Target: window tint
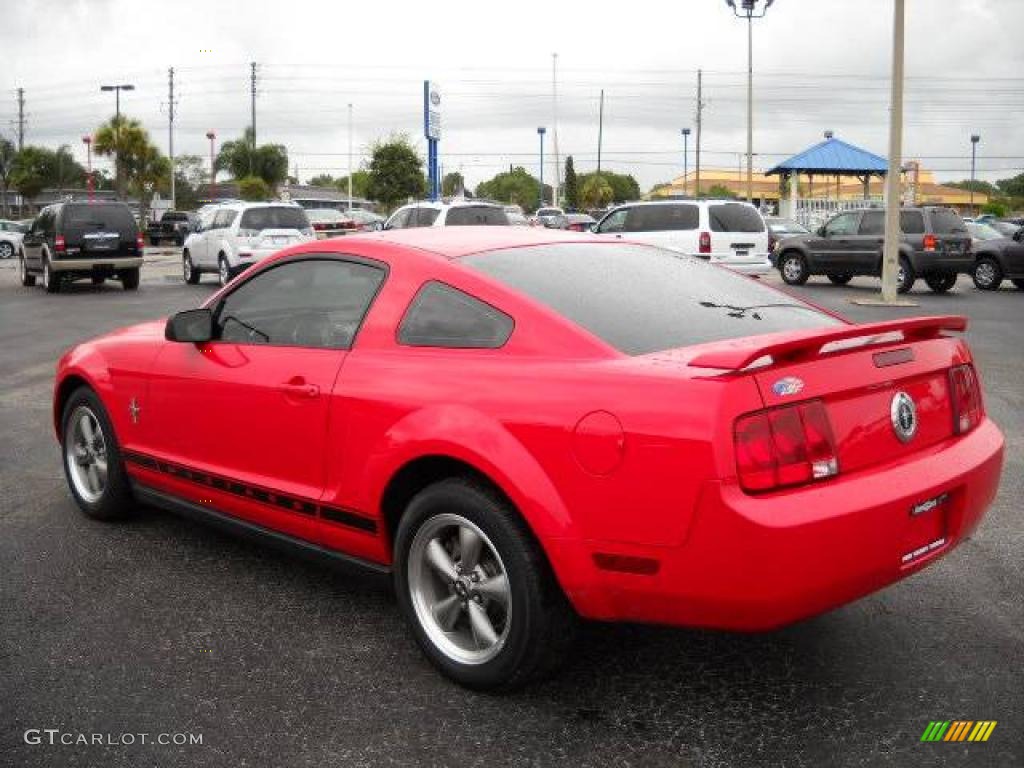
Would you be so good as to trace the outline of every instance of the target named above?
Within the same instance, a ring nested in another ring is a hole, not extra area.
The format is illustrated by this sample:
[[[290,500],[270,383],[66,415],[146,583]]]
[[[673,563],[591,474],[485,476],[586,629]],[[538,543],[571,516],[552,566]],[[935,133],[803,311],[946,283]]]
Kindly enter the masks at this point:
[[[900,211],[900,226],[903,233],[908,234],[924,234],[924,222],[922,212],[918,211]]]
[[[62,228],[67,232],[98,231],[110,231],[130,233],[137,228],[131,212],[127,206],[119,204],[112,205],[94,204],[68,204],[63,207],[62,216]]]
[[[304,210],[295,206],[266,207],[252,208],[243,212],[239,228],[260,231],[267,229],[294,229],[299,230],[308,229],[310,225]]]
[[[398,342],[405,345],[456,348],[499,348],[507,341],[514,327],[512,318],[493,307],[461,291],[439,282],[429,282],[421,288],[412,302],[399,328]]]
[[[504,226],[509,224],[508,218],[502,209],[491,206],[460,206],[451,208],[447,212],[445,224],[449,226],[456,226],[471,225],[475,226],[488,225]]]
[[[751,206],[737,203],[727,203],[723,204],[713,204],[708,207],[711,232],[742,232],[746,233],[761,232],[765,230],[764,221],[756,209]]]
[[[433,225],[441,211],[437,208],[425,207],[420,207],[415,210],[415,223],[411,226],[420,227],[428,227]]]
[[[625,221],[630,209],[626,208],[620,208],[607,215],[602,221],[599,227],[599,232],[604,233],[614,233],[624,231]]]
[[[406,208],[396,212],[388,224],[388,229],[394,229],[405,228],[409,226],[409,221],[416,210],[413,208]]]
[[[836,325],[841,322],[764,285],[698,259],[647,246],[610,242],[553,244],[488,252],[465,257],[462,262],[547,306],[623,352],[635,355],[690,345],[771,332]]]
[[[697,206],[690,204],[658,204],[654,205],[639,205],[631,208],[626,218],[625,227],[626,231],[635,232],[668,231],[679,230],[696,230],[699,225],[699,210]]]
[[[237,211],[229,210],[221,210],[216,213],[211,226],[211,229],[226,229],[232,225],[237,215]]]
[[[367,264],[330,259],[304,259],[271,268],[246,281],[224,299],[216,313],[216,333],[221,340],[247,344],[264,344],[344,349],[350,347],[365,314],[385,277],[384,269]]]
[[[861,219],[859,230],[860,235],[880,235],[884,234],[885,224],[885,213],[881,210],[870,210],[863,213]]]
[[[853,235],[857,230],[860,213],[845,213],[837,216],[827,222],[825,226],[827,236]]]
[[[966,228],[964,223],[960,216],[951,209],[937,208],[930,210],[930,216],[932,227],[932,231],[938,234],[962,234],[966,233]]]

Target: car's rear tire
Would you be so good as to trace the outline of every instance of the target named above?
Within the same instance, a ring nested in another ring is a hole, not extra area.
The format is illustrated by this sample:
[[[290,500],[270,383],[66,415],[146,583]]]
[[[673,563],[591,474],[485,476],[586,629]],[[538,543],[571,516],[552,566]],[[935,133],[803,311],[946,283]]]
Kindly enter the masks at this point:
[[[233,276],[231,268],[224,254],[220,254],[218,258],[218,276],[219,282],[222,287],[227,285]]]
[[[202,274],[196,269],[193,263],[189,252],[186,249],[183,253],[183,278],[186,283],[191,285],[195,285],[199,283]]]
[[[28,272],[23,253],[19,257],[19,274],[20,282],[23,287],[33,287],[36,283],[36,276]]]
[[[140,281],[140,268],[136,267],[131,269],[122,270],[119,275],[124,290],[133,291],[138,289]]]
[[[950,290],[957,282],[957,273],[939,273],[925,276],[925,282],[934,293],[944,293]]]
[[[898,263],[897,282],[897,292],[901,294],[908,293],[912,288],[916,280],[916,275],[911,264],[906,257],[901,256]]]
[[[64,405],[61,418],[61,445],[65,475],[72,494],[81,510],[90,517],[101,520],[112,520],[127,517],[135,511],[129,480],[125,471],[118,443],[105,407],[93,390],[82,385],[73,392]]]
[[[42,284],[47,293],[56,293],[60,291],[61,285],[61,279],[59,273],[55,273],[52,269],[48,257],[44,255],[43,260],[43,265]]]
[[[997,260],[990,257],[983,257],[978,260],[972,274],[972,278],[975,285],[978,289],[985,290],[998,290],[1003,280],[1003,272]]]
[[[462,685],[476,689],[509,691],[553,672],[567,654],[575,634],[576,616],[558,585],[543,554],[523,520],[509,504],[486,485],[469,479],[451,478],[428,487],[412,498],[399,525],[395,541],[395,585],[399,606],[421,650],[443,674]]]
[[[827,276],[830,281],[831,282],[836,285],[845,285],[852,280],[853,275],[848,273],[841,273],[837,274],[830,274]]]
[[[790,285],[804,285],[810,277],[810,273],[804,258],[801,254],[795,251],[787,251],[780,255],[778,261],[780,274],[784,282]]]
[[[1010,281],[1020,290],[1024,290],[1024,279],[1017,278]]]
[[[3,242],[0,242],[0,259],[10,259],[14,257],[15,250],[13,244],[4,240]]]

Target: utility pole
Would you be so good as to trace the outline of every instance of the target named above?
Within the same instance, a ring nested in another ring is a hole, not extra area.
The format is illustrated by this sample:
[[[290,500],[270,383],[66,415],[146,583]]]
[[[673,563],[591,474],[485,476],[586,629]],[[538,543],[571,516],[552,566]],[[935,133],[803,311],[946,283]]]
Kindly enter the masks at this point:
[[[696,120],[696,137],[695,160],[695,197],[699,198],[701,195],[701,161],[700,157],[701,147],[702,113],[704,105],[702,98],[702,70],[698,69],[697,78],[697,97]]]
[[[352,211],[353,197],[352,160],[353,156],[352,149],[352,135],[353,113],[353,107],[352,103],[348,103],[347,107],[348,115],[348,179],[347,184],[348,206],[348,210]]]
[[[561,172],[558,144],[558,125],[557,116],[558,110],[557,87],[557,63],[558,53],[552,53],[553,66],[552,70],[553,96],[553,147],[555,167],[552,200],[552,207],[558,207],[559,199],[559,192]]]
[[[969,191],[970,199],[969,204],[973,216],[976,212],[974,206],[974,194],[976,162],[976,148],[980,138],[980,134],[972,134],[970,138],[972,150],[971,151],[971,175],[970,180],[971,182]]]
[[[171,177],[170,182],[170,204],[172,210],[176,208],[175,170],[174,165],[174,117],[175,111],[174,84],[174,68],[170,67],[168,71],[169,98],[168,105],[168,132],[170,168]]]
[[[599,119],[598,147],[597,156],[597,173],[600,174],[601,170],[602,145],[603,135],[603,119],[604,97],[604,89],[601,89],[600,94]]]
[[[17,141],[19,154],[23,150],[24,144],[25,119],[24,114],[24,89],[19,87],[17,90],[18,100],[18,137]]]
[[[684,154],[683,193],[684,197],[688,196],[688,138],[691,132],[690,127],[680,129],[684,140]]]
[[[753,128],[752,124],[753,116],[752,83],[752,16],[748,14],[748,52],[747,95],[747,176],[746,180],[747,192],[747,203],[753,203],[752,164],[753,148]]]
[[[252,144],[249,159],[249,174],[253,175],[253,161],[256,148],[256,96],[257,66],[256,62],[251,62],[250,88],[251,94],[251,116]]]
[[[881,289],[882,301],[888,303],[895,302],[897,291],[896,284],[900,238],[900,177],[902,146],[904,58],[904,0],[894,0],[893,52],[892,59],[888,170],[886,180],[885,224]]]

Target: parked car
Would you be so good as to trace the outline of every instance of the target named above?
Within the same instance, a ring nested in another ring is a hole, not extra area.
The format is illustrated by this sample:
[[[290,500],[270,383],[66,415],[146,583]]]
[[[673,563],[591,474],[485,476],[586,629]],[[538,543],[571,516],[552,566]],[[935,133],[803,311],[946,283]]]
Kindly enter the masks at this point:
[[[225,285],[238,273],[287,246],[315,240],[314,231],[303,208],[292,203],[263,203],[237,202],[212,207],[201,212],[196,228],[185,241],[183,252],[183,279],[190,284],[197,284],[203,273],[216,273],[221,285]]]
[[[500,205],[490,203],[467,200],[453,200],[448,202],[438,201],[426,201],[409,204],[396,210],[386,222],[384,229],[394,229],[453,226],[508,226],[509,222],[507,214]]]
[[[568,220],[563,209],[556,207],[541,207],[535,213],[533,217],[536,224],[549,228],[558,229],[568,229]]]
[[[376,213],[364,209],[353,208],[343,212],[355,222],[357,231],[377,231],[383,229],[386,218]]]
[[[841,212],[824,223],[815,233],[788,238],[778,249],[776,261],[783,280],[790,285],[802,285],[812,274],[826,275],[833,284],[844,285],[855,275],[881,276],[885,210],[878,208]],[[901,240],[898,265],[897,288],[900,293],[907,293],[921,276],[932,291],[939,293],[947,291],[955,285],[959,273],[973,273],[974,258],[971,252],[971,238],[962,219],[954,210],[944,207],[926,206],[900,209]]]
[[[999,232],[1006,237],[1013,237],[1016,233],[1022,229],[1022,226],[1012,221],[1004,220],[991,219],[984,222]]]
[[[127,517],[148,503],[392,579],[399,608],[426,657],[447,676],[472,688],[508,690],[548,673],[571,651],[576,617],[754,631],[779,627],[854,600],[929,567],[971,536],[998,491],[1004,438],[987,413],[966,341],[948,333],[965,330],[964,317],[901,318],[859,326],[723,268],[649,245],[531,228],[491,227],[454,232],[444,227],[350,237],[289,249],[249,270],[202,306],[77,345],[58,361],[52,411],[70,493],[86,516],[106,520]]]
[[[524,214],[516,212],[510,212],[506,210],[506,215],[511,226],[530,226],[530,221]]]
[[[194,214],[181,211],[166,211],[161,217],[160,221],[149,225],[147,229],[147,237],[150,245],[156,246],[165,241],[170,241],[181,247],[192,229],[196,219]]]
[[[19,251],[23,235],[27,232],[29,227],[19,222],[8,220],[0,220],[0,259],[9,259],[14,258]]]
[[[58,203],[43,208],[22,238],[19,259],[20,280],[23,286],[34,286],[39,275],[46,292],[57,293],[65,282],[87,278],[97,285],[114,276],[121,281],[125,290],[135,290],[139,285],[144,246],[142,235],[128,206],[119,202],[96,201],[89,203]]]
[[[775,258],[778,243],[788,237],[805,234],[809,234],[810,231],[805,227],[797,222],[790,219],[775,217],[765,217],[765,222],[769,232],[769,255],[773,267],[776,266]]]
[[[341,212],[335,209],[307,209],[306,214],[311,224],[317,239],[323,239],[331,237],[343,236],[356,230],[357,226],[356,221],[346,213]]]
[[[585,213],[565,213],[567,224],[566,229],[579,232],[586,231],[591,231],[597,222],[593,217]]]
[[[760,212],[752,204],[728,200],[695,200],[691,201],[664,201],[633,203],[614,208],[599,222],[594,231],[603,236],[642,241],[707,260],[750,275],[767,274],[771,269],[768,251],[768,231]]]
[[[983,290],[997,290],[1005,278],[1009,278],[1017,288],[1024,289],[1024,230],[1018,230],[1012,238],[1006,237],[997,230],[986,224],[968,223],[967,228],[973,240],[972,248],[975,264],[972,276],[976,287]]]

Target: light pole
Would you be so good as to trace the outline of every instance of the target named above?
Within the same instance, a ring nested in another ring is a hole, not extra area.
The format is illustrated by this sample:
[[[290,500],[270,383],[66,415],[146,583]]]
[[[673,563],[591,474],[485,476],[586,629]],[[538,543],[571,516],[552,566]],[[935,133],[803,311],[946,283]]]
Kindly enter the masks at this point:
[[[543,207],[544,203],[543,191],[544,181],[543,183],[544,173],[544,136],[546,132],[546,128],[542,126],[538,126],[537,131],[539,137],[540,149],[539,165],[540,175],[539,201],[538,208]]]
[[[348,116],[348,180],[347,184],[348,204],[348,211],[352,210],[353,185],[352,174],[352,122],[353,106],[350,102],[347,106]]]
[[[971,145],[971,181],[969,193],[970,202],[969,204],[973,215],[974,212],[974,188],[975,176],[976,154],[976,149],[977,145],[980,140],[980,135],[976,134],[972,134],[970,137]]]
[[[123,195],[123,190],[121,174],[120,155],[120,91],[133,91],[136,87],[132,84],[117,84],[115,85],[101,85],[101,92],[115,92],[116,117],[115,118],[115,174],[117,190],[119,197]]]
[[[94,182],[91,163],[91,148],[92,138],[89,134],[82,137],[82,142],[86,145],[87,151],[87,180],[88,198],[91,203],[94,199]]]
[[[688,138],[691,132],[691,128],[682,128],[681,131],[684,141],[684,158],[683,191],[684,197],[688,195],[688,180],[687,176],[688,172]]]
[[[211,166],[210,177],[210,199],[213,203],[215,194],[215,143],[216,135],[213,130],[209,130],[206,134],[206,138],[210,141],[210,162]]]
[[[740,7],[737,9],[736,0],[726,0],[727,5],[733,10],[735,16],[746,19],[748,23],[748,77],[747,100],[747,202],[753,202],[752,162],[753,152],[753,140],[752,115],[753,111],[752,96],[752,19],[757,18],[763,18],[775,0],[763,0],[764,5],[759,14],[757,10],[758,0],[740,0]]]

